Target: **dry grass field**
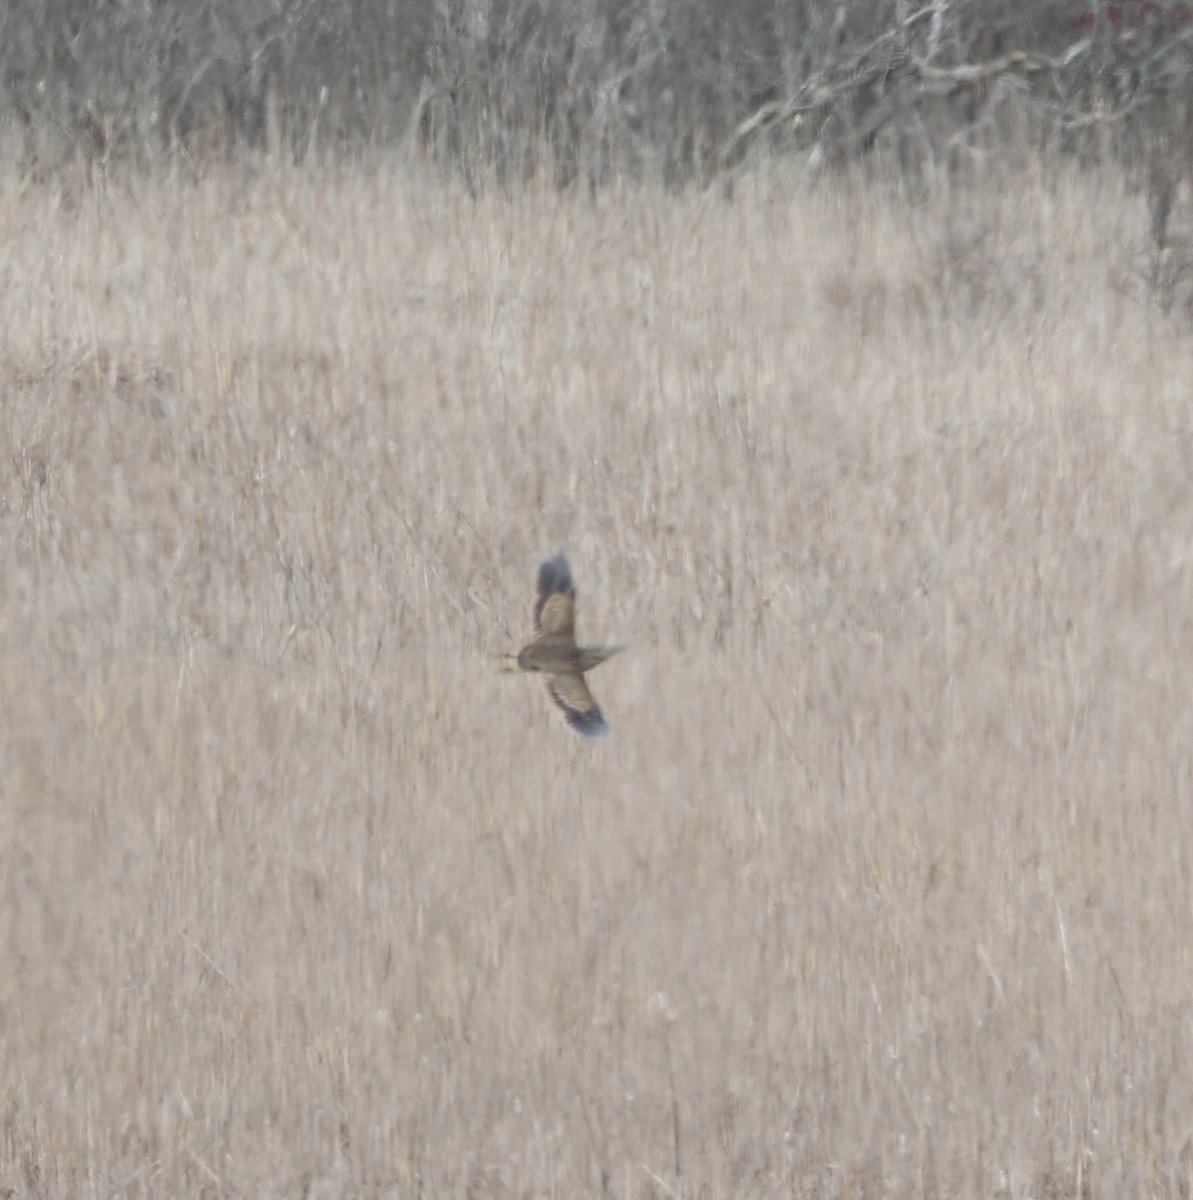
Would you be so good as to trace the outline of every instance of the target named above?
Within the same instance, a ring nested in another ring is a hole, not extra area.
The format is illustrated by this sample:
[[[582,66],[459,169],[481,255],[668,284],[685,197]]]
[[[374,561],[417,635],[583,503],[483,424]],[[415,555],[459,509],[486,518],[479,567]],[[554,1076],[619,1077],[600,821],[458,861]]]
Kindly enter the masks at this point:
[[[261,167],[83,185],[0,177],[0,1085],[0,1197],[609,1197],[1187,1197],[1193,1178],[1193,329],[1151,305],[1134,264],[1147,232],[1146,204],[1113,177],[1038,171],[919,195],[855,179],[809,187],[776,172],[743,181],[734,198],[626,189],[598,200],[542,193],[474,199],[408,169]],[[587,744],[566,729],[534,679],[499,675],[490,656],[521,644],[539,558],[568,552],[580,587],[580,635],[630,646],[590,678],[615,737]]]

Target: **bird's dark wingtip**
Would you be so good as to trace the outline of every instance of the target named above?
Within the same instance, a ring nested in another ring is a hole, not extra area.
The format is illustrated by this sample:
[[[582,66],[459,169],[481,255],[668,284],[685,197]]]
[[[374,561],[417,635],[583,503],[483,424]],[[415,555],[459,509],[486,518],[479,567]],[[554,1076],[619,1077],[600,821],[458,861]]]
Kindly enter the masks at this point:
[[[574,710],[566,710],[565,715],[568,724],[577,732],[584,737],[590,739],[611,738],[612,731],[605,721],[598,708],[585,712],[581,712]]]
[[[538,595],[544,598],[553,594],[570,592],[573,587],[569,562],[564,554],[558,553],[553,557],[542,562],[539,569],[538,588]]]

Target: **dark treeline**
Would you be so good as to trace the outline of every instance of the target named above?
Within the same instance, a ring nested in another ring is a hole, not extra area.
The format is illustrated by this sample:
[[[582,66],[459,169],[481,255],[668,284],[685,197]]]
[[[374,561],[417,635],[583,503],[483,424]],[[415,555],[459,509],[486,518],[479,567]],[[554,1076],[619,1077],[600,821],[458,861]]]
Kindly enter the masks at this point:
[[[200,158],[260,147],[306,155],[406,143],[474,178],[514,179],[545,168],[561,186],[580,179],[594,187],[613,173],[652,174],[673,183],[712,178],[764,149],[828,164],[891,151],[903,161],[988,148],[994,138],[1054,146],[1076,153],[1134,153],[1158,146],[1177,159],[1190,144],[1190,69],[1193,64],[1193,5],[1164,0],[959,0],[920,4],[909,0],[362,0],[12,0],[0,10],[0,118],[42,165],[71,157],[105,163],[124,158],[152,162],[181,153]]]

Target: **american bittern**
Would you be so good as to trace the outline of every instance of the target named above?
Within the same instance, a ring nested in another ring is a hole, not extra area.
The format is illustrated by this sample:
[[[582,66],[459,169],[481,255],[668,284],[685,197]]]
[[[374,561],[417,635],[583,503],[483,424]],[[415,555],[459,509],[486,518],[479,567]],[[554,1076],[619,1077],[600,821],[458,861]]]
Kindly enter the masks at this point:
[[[584,674],[624,647],[581,647],[577,645],[574,627],[576,593],[567,559],[562,553],[540,564],[536,593],[532,609],[534,637],[517,655],[507,654],[500,657],[516,661],[517,665],[507,671],[537,672],[543,675],[550,698],[563,713],[569,725],[583,736],[591,738],[609,736],[610,730],[585,682]]]

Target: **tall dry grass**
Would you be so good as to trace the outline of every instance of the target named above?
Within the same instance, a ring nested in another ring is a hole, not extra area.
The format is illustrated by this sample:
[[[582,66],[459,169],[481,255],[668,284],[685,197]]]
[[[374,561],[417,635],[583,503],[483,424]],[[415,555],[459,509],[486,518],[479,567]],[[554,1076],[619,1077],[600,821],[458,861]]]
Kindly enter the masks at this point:
[[[1193,665],[1193,347],[1187,327],[1152,310],[1129,266],[1148,219],[1114,179],[1026,173],[995,186],[939,186],[914,203],[859,179],[810,191],[777,174],[740,186],[735,201],[627,190],[596,203],[544,194],[474,200],[400,169],[326,173],[275,168],[80,188],[0,175],[0,446],[0,1194],[17,1197],[159,1196],[1057,1197],[1185,1196],[1193,1173],[1193,852],[1190,670]],[[538,557],[561,547],[572,555],[585,630],[632,646],[591,678],[616,738],[586,745],[565,729],[533,680],[499,677],[486,656],[519,642]]]

